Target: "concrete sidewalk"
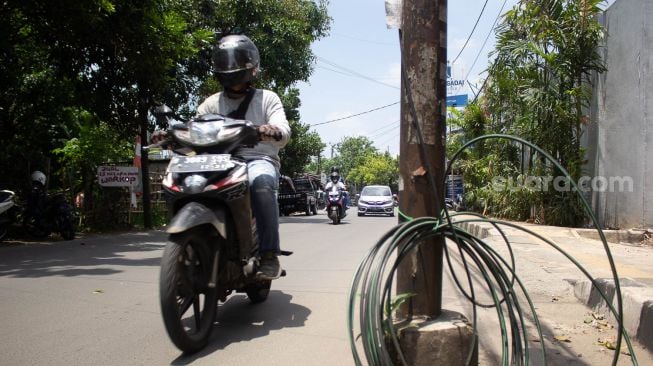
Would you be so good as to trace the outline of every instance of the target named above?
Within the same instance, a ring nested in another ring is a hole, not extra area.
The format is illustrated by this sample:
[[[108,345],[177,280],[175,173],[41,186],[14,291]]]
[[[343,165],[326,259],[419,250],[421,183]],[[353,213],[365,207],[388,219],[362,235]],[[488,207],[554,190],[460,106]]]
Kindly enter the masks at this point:
[[[608,243],[617,271],[622,295],[624,312],[624,325],[630,336],[635,339],[644,347],[653,352],[653,246],[641,244]],[[512,246],[517,248],[517,255],[523,255],[532,258],[549,273],[555,274],[555,278],[563,278],[572,285],[574,294],[579,301],[594,311],[608,314],[610,310],[596,287],[592,286],[591,281],[570,261],[560,255],[558,251],[536,237],[514,228],[501,227]],[[516,222],[512,222],[550,240],[582,265],[596,281],[598,286],[617,308],[615,285],[607,256],[602,242],[579,234],[576,229],[570,228],[547,226]],[[500,233],[492,224],[485,222],[463,222],[456,225],[489,243],[503,244],[503,239]],[[476,219],[472,216],[458,216],[453,221]],[[607,317],[616,326],[615,318]]]

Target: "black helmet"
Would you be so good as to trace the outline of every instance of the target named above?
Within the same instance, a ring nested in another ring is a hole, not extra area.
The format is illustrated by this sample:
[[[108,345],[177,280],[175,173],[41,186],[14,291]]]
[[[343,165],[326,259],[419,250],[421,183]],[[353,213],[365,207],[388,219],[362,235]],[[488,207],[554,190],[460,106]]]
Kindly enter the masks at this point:
[[[338,182],[340,178],[339,174],[338,173],[334,171],[335,172],[332,172],[330,176],[331,180],[334,184]]]
[[[214,67],[218,80],[223,87],[230,87],[238,84],[251,82],[254,76],[254,72],[258,67],[260,63],[260,58],[258,50],[254,43],[247,36],[241,35],[229,35],[220,39],[214,48],[212,57]]]

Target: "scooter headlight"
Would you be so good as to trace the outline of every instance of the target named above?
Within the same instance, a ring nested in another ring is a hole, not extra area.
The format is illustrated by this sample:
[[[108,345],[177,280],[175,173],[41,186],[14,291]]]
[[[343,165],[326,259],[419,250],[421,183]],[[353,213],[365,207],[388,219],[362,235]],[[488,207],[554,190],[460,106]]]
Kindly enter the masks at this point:
[[[193,194],[202,192],[207,182],[207,178],[202,175],[197,174],[193,174],[188,176],[184,178],[183,183],[184,193],[188,193]]]
[[[228,141],[238,136],[241,130],[241,126],[225,126],[225,121],[220,120],[217,121],[190,122],[187,129],[174,131],[176,138],[186,145],[199,146],[211,146],[219,143]]]

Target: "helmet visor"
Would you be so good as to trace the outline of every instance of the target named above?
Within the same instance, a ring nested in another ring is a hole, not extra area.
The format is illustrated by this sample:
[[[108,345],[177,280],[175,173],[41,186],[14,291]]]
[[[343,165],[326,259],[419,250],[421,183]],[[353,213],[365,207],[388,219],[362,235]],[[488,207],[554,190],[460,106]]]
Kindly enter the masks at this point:
[[[249,50],[236,47],[226,47],[222,44],[217,46],[214,52],[214,63],[215,71],[219,73],[227,73],[250,69],[256,67],[258,63]]]
[[[252,78],[251,75],[251,71],[246,69],[238,71],[225,73],[226,72],[220,72],[216,74],[218,80],[220,84],[224,87],[231,87],[236,85],[250,82]]]

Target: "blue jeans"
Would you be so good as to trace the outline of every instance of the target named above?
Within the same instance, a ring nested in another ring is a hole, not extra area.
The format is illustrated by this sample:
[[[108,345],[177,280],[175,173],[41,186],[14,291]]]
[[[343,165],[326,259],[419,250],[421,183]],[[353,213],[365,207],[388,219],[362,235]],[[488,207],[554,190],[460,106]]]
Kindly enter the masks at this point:
[[[280,253],[279,224],[279,213],[277,197],[279,178],[279,174],[276,167],[270,162],[265,160],[254,160],[247,162],[252,211],[256,219],[256,224],[259,243],[259,250],[260,254],[267,252]]]

